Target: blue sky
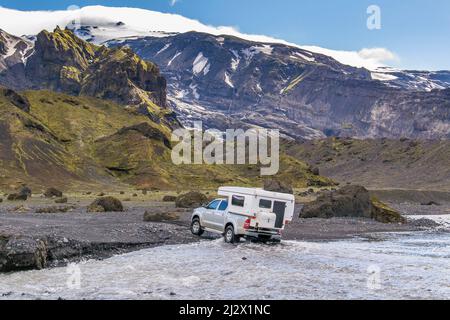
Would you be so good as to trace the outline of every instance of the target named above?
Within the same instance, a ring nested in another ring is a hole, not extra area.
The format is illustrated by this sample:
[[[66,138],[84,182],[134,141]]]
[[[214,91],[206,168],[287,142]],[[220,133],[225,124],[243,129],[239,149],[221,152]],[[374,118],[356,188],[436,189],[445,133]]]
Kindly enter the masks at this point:
[[[94,5],[139,7],[164,12],[176,13],[213,25],[226,25],[235,27],[244,33],[262,34],[284,39],[302,45],[315,45],[331,49],[359,51],[363,48],[384,47],[395,53],[399,59],[390,64],[401,68],[434,70],[441,69],[450,70],[450,0],[370,0],[199,0],[179,0],[172,6],[170,0],[123,1],[118,0],[108,1],[79,1],[75,0],[67,1],[0,1],[0,6],[24,10],[39,10],[64,9],[71,5],[85,6]],[[381,9],[381,30],[369,30],[366,25],[368,16],[366,12],[368,5],[377,4]]]

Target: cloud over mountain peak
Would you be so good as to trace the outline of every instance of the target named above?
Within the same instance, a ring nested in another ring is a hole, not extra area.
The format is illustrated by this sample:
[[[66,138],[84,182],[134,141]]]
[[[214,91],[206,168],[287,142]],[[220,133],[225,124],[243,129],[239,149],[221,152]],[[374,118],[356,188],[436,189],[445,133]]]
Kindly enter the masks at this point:
[[[396,55],[385,48],[366,48],[359,51],[341,51],[328,49],[315,46],[309,46],[290,43],[284,40],[263,35],[245,34],[230,26],[213,26],[204,24],[196,20],[187,18],[180,15],[159,12],[136,8],[120,7],[89,6],[77,9],[50,11],[20,11],[0,7],[0,28],[14,35],[34,35],[44,29],[52,30],[58,25],[63,27],[70,24],[77,23],[84,25],[111,27],[96,39],[99,41],[105,41],[120,37],[152,35],[152,32],[161,31],[171,33],[182,33],[190,31],[209,33],[215,35],[226,34],[257,42],[278,43],[290,45],[315,52],[329,55],[342,63],[358,67],[364,67],[372,70],[384,65],[389,61],[395,59]]]

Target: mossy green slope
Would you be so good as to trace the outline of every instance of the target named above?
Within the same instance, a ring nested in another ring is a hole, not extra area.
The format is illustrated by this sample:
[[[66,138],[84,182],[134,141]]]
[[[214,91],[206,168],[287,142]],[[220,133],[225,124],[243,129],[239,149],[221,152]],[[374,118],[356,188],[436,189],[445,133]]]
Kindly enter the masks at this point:
[[[212,166],[202,165],[174,166],[171,160],[170,130],[165,126],[154,122],[146,116],[124,108],[112,102],[89,97],[77,97],[49,91],[29,91],[18,95],[22,100],[5,95],[5,91],[0,90],[0,189],[11,190],[24,183],[36,188],[56,187],[66,190],[87,190],[93,188],[103,188],[115,190],[128,187],[171,189],[213,188],[224,184],[250,186],[261,186],[263,181],[258,166]],[[331,183],[328,179],[314,175],[306,164],[282,153],[280,173],[278,177],[299,187],[318,184]]]
[[[331,177],[342,183],[350,182],[363,185],[371,189],[392,189],[450,191],[450,142],[446,140],[421,140],[401,139],[395,140],[383,139],[365,140],[331,138],[317,141],[306,141],[302,143],[293,143],[287,146],[286,150],[288,154],[300,160],[319,168],[321,174]]]

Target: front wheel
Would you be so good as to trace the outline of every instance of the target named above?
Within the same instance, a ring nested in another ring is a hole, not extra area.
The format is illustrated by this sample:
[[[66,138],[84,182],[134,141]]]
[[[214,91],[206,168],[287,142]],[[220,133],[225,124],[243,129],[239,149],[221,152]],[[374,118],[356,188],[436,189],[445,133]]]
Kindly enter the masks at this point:
[[[234,227],[231,225],[230,225],[226,227],[224,235],[224,239],[226,243],[234,244],[235,243],[239,243],[240,241],[240,237],[235,234]]]
[[[192,234],[198,236],[202,236],[204,232],[204,231],[201,226],[200,221],[198,218],[194,218],[192,221],[191,226],[191,230]]]

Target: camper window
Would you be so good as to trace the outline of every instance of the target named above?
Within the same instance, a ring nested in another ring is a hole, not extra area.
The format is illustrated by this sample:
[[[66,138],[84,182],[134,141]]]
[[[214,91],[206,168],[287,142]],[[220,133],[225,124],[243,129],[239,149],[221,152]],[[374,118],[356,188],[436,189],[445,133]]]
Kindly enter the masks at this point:
[[[237,196],[232,196],[232,205],[235,206],[240,207],[244,207],[245,203],[245,197]]]
[[[271,209],[272,207],[272,201],[263,199],[261,199],[259,203],[259,207],[263,209]]]

